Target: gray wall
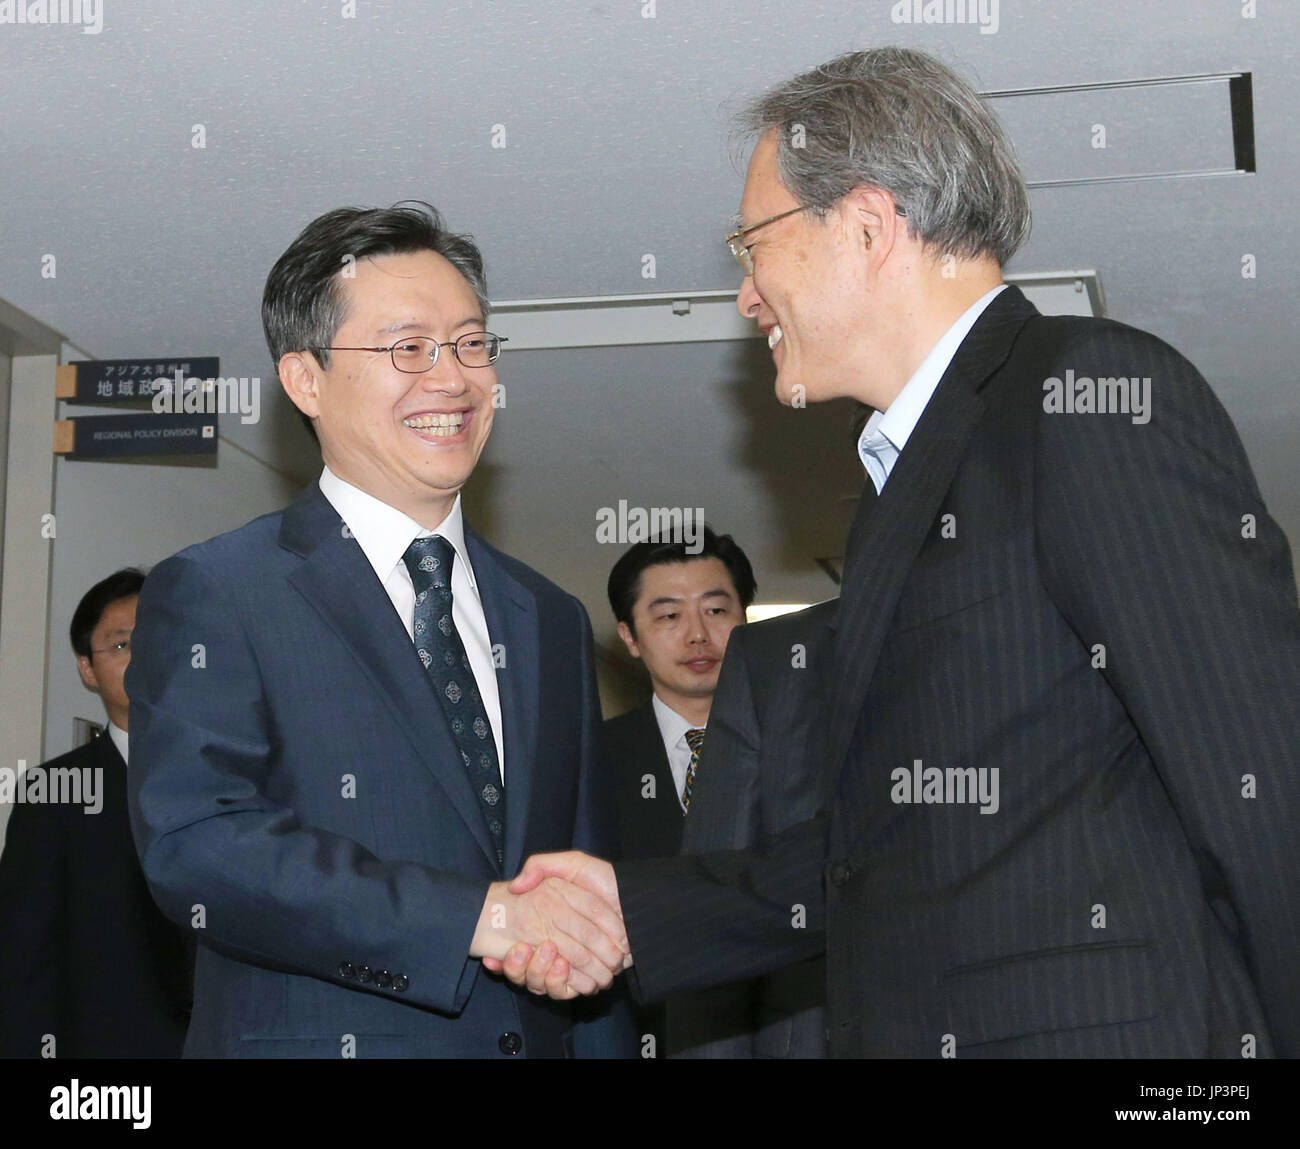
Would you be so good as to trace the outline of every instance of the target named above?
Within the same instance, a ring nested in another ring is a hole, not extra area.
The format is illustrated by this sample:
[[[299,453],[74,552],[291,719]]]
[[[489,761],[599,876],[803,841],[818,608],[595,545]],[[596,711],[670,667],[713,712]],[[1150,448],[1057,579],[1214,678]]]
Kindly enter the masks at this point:
[[[80,681],[67,635],[72,615],[81,596],[98,580],[124,566],[149,567],[186,546],[234,528],[259,515],[280,508],[293,498],[301,486],[239,449],[222,442],[216,468],[59,460],[55,472],[55,510],[57,533],[53,551],[45,740],[47,759],[73,748],[73,717],[106,721],[102,704]]]

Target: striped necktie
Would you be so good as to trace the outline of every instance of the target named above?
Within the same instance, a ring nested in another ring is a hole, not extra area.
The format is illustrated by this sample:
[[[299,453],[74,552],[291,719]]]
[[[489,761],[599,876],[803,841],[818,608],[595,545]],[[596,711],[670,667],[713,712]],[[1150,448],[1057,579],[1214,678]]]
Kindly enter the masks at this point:
[[[705,728],[693,728],[686,731],[685,736],[691,751],[691,756],[685,778],[682,795],[682,802],[684,809],[684,815],[689,808],[693,783],[698,766],[699,758],[705,734]]]

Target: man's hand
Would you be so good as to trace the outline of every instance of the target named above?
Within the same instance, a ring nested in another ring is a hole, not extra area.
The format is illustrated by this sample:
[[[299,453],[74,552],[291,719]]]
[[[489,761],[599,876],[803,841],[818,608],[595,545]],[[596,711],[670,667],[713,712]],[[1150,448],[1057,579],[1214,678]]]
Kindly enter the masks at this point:
[[[527,984],[532,992],[567,998],[607,988],[616,973],[623,968],[628,945],[620,914],[607,901],[580,885],[543,875],[537,875],[517,892],[502,882],[493,883],[489,888],[469,952],[471,956],[482,958],[488,969],[503,971],[514,984]],[[531,958],[541,954],[546,972],[536,973],[531,982],[520,969],[519,955],[506,967],[501,962],[517,943],[525,943]],[[551,969],[558,959],[562,970]]]
[[[554,998],[567,999],[592,990],[584,988],[581,969],[575,970],[558,947],[545,944],[536,948],[521,941],[512,948],[503,961],[489,957],[484,959],[484,965],[495,972],[501,972],[514,984],[524,986],[537,995],[544,993]],[[620,916],[617,884],[613,869],[609,863],[577,851],[532,856],[509,886],[510,893],[524,894],[549,881],[564,880],[602,899]],[[624,957],[620,969],[632,965],[624,931],[622,935]]]
[[[579,851],[569,851],[534,855],[526,860],[523,868],[508,886],[512,893],[520,894],[533,889],[547,878],[559,878],[579,886],[603,899],[621,917],[617,883],[612,865],[608,862]]]

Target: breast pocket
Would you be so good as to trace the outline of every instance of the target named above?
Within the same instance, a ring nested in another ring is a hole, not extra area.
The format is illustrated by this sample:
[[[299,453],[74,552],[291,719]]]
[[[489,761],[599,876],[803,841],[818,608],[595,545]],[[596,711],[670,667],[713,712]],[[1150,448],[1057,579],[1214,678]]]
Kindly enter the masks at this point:
[[[990,563],[965,563],[960,564],[935,564],[913,572],[908,578],[899,599],[887,634],[890,638],[951,617],[995,598],[1001,594],[1006,583],[1006,574]]]

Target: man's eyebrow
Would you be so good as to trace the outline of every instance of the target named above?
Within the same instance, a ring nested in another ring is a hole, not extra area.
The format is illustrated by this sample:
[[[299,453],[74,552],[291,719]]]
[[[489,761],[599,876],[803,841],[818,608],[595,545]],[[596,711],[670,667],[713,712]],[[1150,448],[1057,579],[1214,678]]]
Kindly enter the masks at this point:
[[[376,330],[380,334],[399,334],[411,331],[418,331],[426,329],[428,325],[412,320],[398,322]],[[481,315],[474,315],[462,319],[452,326],[451,330],[457,330],[463,327],[474,325],[480,327],[485,321]]]
[[[660,596],[647,604],[646,609],[651,610],[658,606],[679,604],[685,601],[685,596]],[[717,597],[724,597],[729,599],[733,597],[732,593],[725,588],[719,587],[701,593],[694,597],[702,599]]]
[[[685,600],[679,596],[660,596],[647,604],[646,609],[651,610],[658,606],[680,604]]]

